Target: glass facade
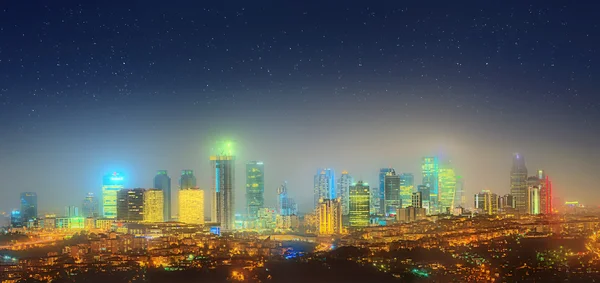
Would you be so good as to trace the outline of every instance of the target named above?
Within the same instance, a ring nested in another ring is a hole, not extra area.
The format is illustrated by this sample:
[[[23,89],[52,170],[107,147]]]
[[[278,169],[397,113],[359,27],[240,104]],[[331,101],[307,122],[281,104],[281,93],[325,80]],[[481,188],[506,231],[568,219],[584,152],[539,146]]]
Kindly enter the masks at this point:
[[[335,174],[333,169],[326,168],[328,169],[319,169],[316,174],[314,178],[314,204],[316,209],[319,205],[319,199],[336,199],[335,184]]]
[[[350,186],[353,182],[353,178],[349,175],[347,171],[342,171],[342,173],[339,179],[338,180],[336,188],[336,197],[340,199],[342,204],[342,214],[344,215],[348,215],[349,211],[349,190]]]
[[[439,212],[441,213],[452,212],[455,206],[454,204],[456,188],[456,177],[454,169],[447,165],[439,170],[439,205]]]
[[[258,217],[258,213],[261,208],[264,208],[264,166],[263,162],[257,161],[251,161],[246,164],[246,206],[249,219],[255,219]]]
[[[162,190],[163,196],[163,221],[169,221],[172,217],[172,211],[171,206],[172,202],[171,179],[168,175],[168,170],[159,170],[154,178],[154,186],[153,188]]]
[[[123,175],[117,172],[112,173],[104,176],[103,180],[102,193],[102,216],[105,218],[117,218],[117,193],[122,189],[124,189],[124,179]]]
[[[93,217],[95,218],[100,216],[99,213],[99,205],[98,201],[96,197],[93,193],[88,193],[82,203],[82,213],[83,217]]]
[[[438,197],[439,189],[438,191],[439,179],[438,175],[439,173],[439,161],[437,157],[430,156],[422,158],[422,163],[421,167],[422,171],[422,185],[429,187],[429,211],[432,213],[437,213],[438,201]]]
[[[235,156],[227,155],[214,155],[210,157],[212,170],[212,185],[211,218],[212,222],[220,223],[221,230],[229,231],[235,229],[235,205],[234,201],[235,172]],[[220,154],[225,154],[232,153],[232,151],[227,149],[227,145],[223,150],[219,151]]]
[[[397,210],[402,207],[402,201],[400,197],[400,176],[395,173],[394,169],[386,174],[384,181],[385,195],[384,204],[384,208],[385,216],[394,216],[397,214]]]
[[[411,201],[412,195],[414,191],[414,175],[410,173],[404,173],[400,175],[400,195],[402,207],[405,208],[412,205],[411,204],[412,200]]]
[[[527,175],[528,171],[525,165],[525,161],[523,156],[517,153],[513,157],[513,161],[511,170],[510,175],[510,193],[514,198],[515,203],[515,207],[517,211],[523,213],[527,213],[527,202],[528,196]]]
[[[368,184],[361,181],[349,187],[349,223],[351,227],[365,227],[369,225],[370,215],[370,198],[371,192]]]
[[[25,225],[28,221],[37,219],[38,213],[38,209],[37,194],[34,192],[24,192],[20,194],[20,208],[21,220]]]
[[[143,215],[144,211],[143,203],[144,205],[144,189],[138,188],[136,189],[123,189],[118,192],[117,197],[117,217],[119,220],[136,221],[144,221]]]
[[[179,190],[178,194],[179,204],[179,222],[190,224],[204,224],[204,191],[200,189],[196,188],[189,189]]]
[[[158,189],[149,189],[144,192],[143,197],[143,220],[146,222],[152,222],[154,223],[159,222],[163,222],[164,204],[164,195],[162,190]]]
[[[395,170],[392,168],[380,168],[379,173],[379,194],[378,198],[379,200],[379,204],[377,214],[381,215],[385,215],[384,206],[385,206],[384,202],[385,198],[385,178],[386,174]]]

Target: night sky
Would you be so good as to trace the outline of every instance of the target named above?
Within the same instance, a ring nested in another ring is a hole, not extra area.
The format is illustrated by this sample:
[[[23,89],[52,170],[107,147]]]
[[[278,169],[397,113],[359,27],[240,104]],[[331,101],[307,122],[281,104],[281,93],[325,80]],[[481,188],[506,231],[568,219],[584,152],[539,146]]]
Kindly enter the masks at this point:
[[[156,170],[168,169],[175,189],[181,169],[194,168],[200,188],[210,191],[209,152],[213,141],[223,136],[237,140],[236,206],[242,210],[244,197],[244,163],[249,160],[265,161],[265,197],[268,205],[274,205],[277,185],[287,179],[291,195],[298,199],[302,212],[311,208],[313,175],[319,167],[331,167],[376,185],[378,168],[392,166],[399,172],[412,172],[420,183],[420,157],[434,154],[451,161],[466,183],[468,205],[472,206],[472,194],[486,188],[501,194],[508,193],[512,153],[524,154],[530,173],[543,167],[554,181],[555,196],[595,204],[600,197],[598,187],[600,127],[599,69],[600,19],[589,1],[489,1],[393,1],[292,1],[1,1],[0,10],[0,211],[18,208],[20,191],[37,191],[41,211],[60,211],[64,205],[79,205],[87,192],[99,193],[103,174],[121,170],[128,176],[128,187],[150,187]]]

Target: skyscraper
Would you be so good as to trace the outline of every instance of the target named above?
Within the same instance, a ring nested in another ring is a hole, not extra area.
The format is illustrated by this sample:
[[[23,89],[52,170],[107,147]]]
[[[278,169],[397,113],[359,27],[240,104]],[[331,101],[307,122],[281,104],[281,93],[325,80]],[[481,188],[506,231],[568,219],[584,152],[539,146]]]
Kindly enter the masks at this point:
[[[385,194],[384,205],[385,216],[394,216],[397,214],[397,210],[402,207],[400,196],[400,176],[396,174],[395,169],[386,174],[384,181]]]
[[[171,179],[168,175],[168,170],[158,170],[156,175],[154,178],[154,188],[162,191],[163,195],[163,206],[162,204],[163,210],[163,221],[170,221],[172,215],[171,204],[172,198],[171,183]]]
[[[552,183],[550,180],[549,176],[547,176],[543,170],[538,170],[538,177],[540,181],[540,214],[553,214],[552,199]]]
[[[79,208],[75,206],[66,206],[64,209],[64,216],[68,218],[74,217],[78,217],[80,216],[79,212]]]
[[[189,189],[178,190],[179,208],[179,222],[190,224],[204,224],[204,191],[198,188],[189,188]]]
[[[235,182],[235,159],[232,142],[218,142],[214,154],[210,157],[212,169],[212,188],[211,217],[212,221],[220,223],[221,230],[233,230],[235,227],[235,208],[234,204]]]
[[[513,161],[511,170],[510,175],[510,194],[514,197],[516,210],[521,213],[527,213],[527,209],[528,205],[527,202],[528,197],[527,176],[527,169],[525,165],[525,161],[523,156],[517,153],[513,157]]]
[[[465,187],[464,180],[461,176],[456,176],[456,186],[454,202],[454,207],[465,207],[466,203],[465,190],[464,185]]]
[[[94,194],[90,192],[86,196],[82,203],[82,211],[83,217],[98,217],[100,216],[99,211],[99,204],[98,200]]]
[[[144,206],[143,208],[144,200],[144,189],[137,188],[135,189],[123,189],[118,192],[117,197],[117,217],[119,220],[134,221],[143,221]]]
[[[119,172],[114,172],[114,173],[103,176],[102,197],[102,214],[104,218],[117,218],[117,192],[124,188],[124,177]]]
[[[34,192],[24,192],[20,194],[20,213],[21,221],[26,225],[28,221],[37,219],[38,213],[38,209],[37,194]]]
[[[419,191],[417,192],[412,193],[411,200],[411,205],[416,208],[421,208],[423,207],[422,202],[422,192]]]
[[[500,213],[514,213],[516,206],[513,195],[507,194],[498,198],[498,208]]]
[[[430,214],[430,187],[428,187],[425,185],[419,185],[417,188],[417,192],[421,192],[421,196],[422,208],[425,208],[427,214]]]
[[[439,194],[438,196],[439,202],[439,210],[438,212],[442,213],[451,212],[455,208],[454,203],[456,187],[456,177],[454,169],[452,168],[450,164],[446,164],[446,165],[439,169],[439,175],[438,173],[439,183],[438,189]]]
[[[294,199],[289,197],[288,192],[287,186],[287,182],[284,182],[277,190],[277,214],[284,216],[297,215],[298,213],[297,209],[297,205],[294,200]]]
[[[494,215],[498,213],[498,196],[490,191],[488,190],[484,190],[480,193],[474,195],[474,207],[479,211],[477,212],[490,215]]]
[[[351,227],[366,227],[369,225],[370,215],[370,198],[371,192],[368,183],[364,183],[363,181],[360,181],[355,184],[349,187],[349,199],[348,203],[349,209],[349,223]]]
[[[318,230],[318,234],[323,235],[329,235],[338,234],[342,233],[342,219],[341,202],[337,199],[320,199],[317,208]]]
[[[422,184],[429,188],[429,198],[430,206],[429,213],[438,213],[438,197],[439,189],[438,191],[439,179],[438,175],[439,173],[439,161],[437,157],[430,156],[422,158],[422,167],[421,165],[422,173]]]
[[[379,212],[378,210],[376,214],[385,215],[384,205],[385,195],[385,185],[384,183],[386,174],[392,171],[394,171],[394,169],[390,167],[391,168],[380,168],[379,173],[379,195],[378,197],[380,201],[379,206]]]
[[[193,170],[187,169],[186,170],[182,170],[182,171],[179,182],[179,189],[184,189],[195,188],[197,187],[196,180]]]
[[[319,199],[336,199],[335,184],[335,174],[333,169],[326,168],[328,169],[319,169],[316,174],[314,178],[314,204],[316,209],[319,205]]]
[[[156,223],[157,222],[164,222],[164,206],[165,202],[163,198],[164,198],[164,192],[160,189],[153,189],[144,190],[143,197],[143,221]]]
[[[380,192],[378,187],[373,187],[371,188],[370,207],[370,213],[373,215],[377,215],[380,211],[380,204],[381,206],[380,197]]]
[[[336,187],[336,197],[340,199],[341,199],[342,207],[342,211],[343,215],[348,215],[349,211],[349,190],[350,186],[353,182],[353,178],[349,175],[347,171],[342,171],[342,173],[339,179],[338,180]]]
[[[412,194],[414,190],[414,175],[411,173],[404,173],[400,175],[400,195],[402,207],[405,208],[411,205],[411,202]]]
[[[528,188],[527,209],[529,214],[535,215],[540,214],[540,191],[539,187],[535,186],[533,186]]]
[[[257,161],[251,161],[246,164],[246,202],[248,217],[251,219],[256,219],[258,216],[258,211],[262,208],[264,208],[264,166],[263,162]]]

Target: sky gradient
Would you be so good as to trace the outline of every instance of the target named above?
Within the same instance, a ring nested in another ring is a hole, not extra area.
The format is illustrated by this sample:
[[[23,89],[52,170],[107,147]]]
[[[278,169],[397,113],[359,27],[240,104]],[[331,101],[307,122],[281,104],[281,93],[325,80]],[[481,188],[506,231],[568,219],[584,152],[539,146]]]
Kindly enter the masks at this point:
[[[163,1],[41,2],[6,1],[0,5],[0,211],[18,208],[20,191],[38,192],[40,210],[60,211],[64,205],[79,205],[87,192],[99,193],[103,174],[122,170],[128,178],[128,187],[150,187],[156,170],[168,169],[175,189],[181,169],[194,169],[200,187],[208,192],[211,180],[209,155],[213,140],[225,136],[237,140],[236,205],[241,213],[244,201],[244,162],[251,160],[265,161],[265,201],[275,206],[276,187],[285,180],[304,213],[311,208],[313,177],[318,167],[332,167],[376,186],[378,168],[392,166],[399,172],[415,173],[415,182],[420,183],[420,158],[432,154],[451,160],[465,181],[468,205],[472,205],[472,195],[485,188],[501,194],[508,193],[512,152],[524,154],[530,172],[544,168],[554,181],[555,196],[597,205],[600,191],[596,189],[600,143],[599,64],[600,23],[590,6],[568,1],[541,1],[537,3],[468,1],[460,5],[439,1],[406,4],[384,1],[376,5],[360,1],[288,3],[280,1],[230,1],[226,4]]]

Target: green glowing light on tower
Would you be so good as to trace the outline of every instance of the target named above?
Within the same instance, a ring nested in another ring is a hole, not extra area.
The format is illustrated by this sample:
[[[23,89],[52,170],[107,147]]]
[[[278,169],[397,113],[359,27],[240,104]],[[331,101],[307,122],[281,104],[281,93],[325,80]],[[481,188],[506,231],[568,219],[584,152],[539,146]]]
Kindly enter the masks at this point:
[[[234,156],[234,148],[235,142],[230,140],[220,140],[222,141],[217,141],[216,144],[213,154],[219,156]]]

